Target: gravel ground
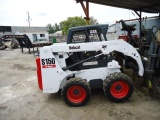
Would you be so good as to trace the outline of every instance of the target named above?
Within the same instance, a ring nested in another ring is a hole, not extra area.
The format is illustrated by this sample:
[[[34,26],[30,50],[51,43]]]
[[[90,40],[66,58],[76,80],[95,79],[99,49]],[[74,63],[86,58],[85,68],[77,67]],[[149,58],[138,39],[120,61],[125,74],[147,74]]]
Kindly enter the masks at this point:
[[[101,120],[105,119],[110,120],[160,120],[160,101],[153,99],[149,95],[145,95],[136,89],[133,94],[131,98],[127,101],[123,103],[114,103],[107,98],[103,93],[101,89],[96,90],[92,90],[91,100],[85,106],[81,107],[68,107],[62,99],[60,94],[45,94],[38,88],[36,74],[36,69],[35,56],[32,54],[28,54],[27,48],[23,54],[22,54],[20,49],[16,49],[14,50],[6,50],[0,51],[0,120],[90,120],[88,119],[97,120]]]

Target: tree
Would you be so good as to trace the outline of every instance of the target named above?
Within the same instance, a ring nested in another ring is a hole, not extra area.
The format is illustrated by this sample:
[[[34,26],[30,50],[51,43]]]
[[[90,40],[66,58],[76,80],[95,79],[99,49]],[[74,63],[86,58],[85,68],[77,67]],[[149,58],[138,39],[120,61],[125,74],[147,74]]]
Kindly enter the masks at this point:
[[[54,30],[51,24],[49,24],[45,27],[47,27],[47,30],[49,34],[54,33]]]
[[[75,16],[77,17],[68,17],[67,20],[65,20],[60,23],[62,27],[62,30],[63,34],[67,34],[68,33],[68,29],[72,27],[81,26],[85,25],[86,21],[85,23],[85,20],[81,17]]]
[[[53,26],[50,24],[49,24],[45,27],[47,27],[47,31],[51,34],[52,33],[58,32],[57,31],[61,30],[60,25],[59,26],[56,22]]]
[[[56,22],[55,25],[53,27],[54,31],[56,32],[62,29],[60,29],[60,24],[59,26]]]
[[[68,29],[72,27],[82,26],[86,25],[86,23],[85,19],[84,19],[81,17],[76,16],[74,17],[68,17],[67,20],[65,20],[61,22],[60,23],[60,24],[62,31],[63,34],[68,34]],[[91,25],[96,24],[98,24],[98,22],[95,18],[91,17],[90,19],[90,23]]]
[[[93,25],[98,24],[97,18],[96,20],[94,17],[90,17],[90,22],[89,20],[90,25]]]

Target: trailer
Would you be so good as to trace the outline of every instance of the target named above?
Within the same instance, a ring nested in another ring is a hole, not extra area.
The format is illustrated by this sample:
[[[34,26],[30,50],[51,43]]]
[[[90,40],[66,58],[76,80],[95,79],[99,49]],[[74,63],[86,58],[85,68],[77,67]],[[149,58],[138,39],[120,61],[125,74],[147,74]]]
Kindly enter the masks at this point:
[[[31,42],[28,36],[26,35],[5,35],[1,37],[0,40],[1,41],[5,41],[7,39],[11,38],[15,38],[18,42],[20,46],[22,53],[24,52],[23,48],[28,48],[29,50],[29,53],[31,53],[31,50],[30,49],[33,48],[33,52],[34,52],[34,48],[37,48],[37,52],[39,47],[41,47],[51,45],[54,43],[50,42],[44,42],[46,41],[42,42],[44,41],[38,42]]]

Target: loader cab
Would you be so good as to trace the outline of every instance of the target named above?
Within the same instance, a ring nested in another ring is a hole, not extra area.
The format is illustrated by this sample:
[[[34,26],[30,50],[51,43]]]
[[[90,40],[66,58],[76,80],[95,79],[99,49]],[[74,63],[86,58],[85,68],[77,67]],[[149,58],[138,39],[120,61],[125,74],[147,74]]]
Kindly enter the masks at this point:
[[[99,25],[90,25],[86,26],[74,27],[69,29],[68,34],[67,44],[79,43],[92,42],[107,41],[106,34],[108,29],[108,25],[106,24],[103,24]]]
[[[84,43],[89,44],[90,42],[94,42],[107,41],[106,34],[108,29],[108,25],[106,24],[102,24],[104,25],[95,25],[83,26],[71,28],[69,29],[68,34],[67,44],[73,44]],[[69,58],[66,59],[66,65],[69,66],[73,64],[77,63],[84,60],[85,59],[95,56],[98,54],[100,54],[100,51],[84,51],[82,52],[74,52],[69,55]],[[91,60],[86,63],[81,64],[70,69],[69,70],[73,71],[87,69],[101,67],[106,66],[108,61],[106,56],[101,56],[101,57],[94,59]],[[94,65],[90,65],[91,63],[93,64],[94,62]]]

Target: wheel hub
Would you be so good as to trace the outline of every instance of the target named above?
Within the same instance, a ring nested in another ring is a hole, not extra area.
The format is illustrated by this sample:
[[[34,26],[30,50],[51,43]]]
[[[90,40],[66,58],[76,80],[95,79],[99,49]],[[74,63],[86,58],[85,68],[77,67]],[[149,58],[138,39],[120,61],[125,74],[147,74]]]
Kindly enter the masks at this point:
[[[77,95],[81,92],[77,89],[76,90],[75,89],[73,93],[76,95]]]
[[[125,98],[123,97],[127,96],[129,89],[129,87],[127,83],[122,80],[118,80],[114,82],[111,86],[110,91],[112,95],[116,98]]]
[[[72,86],[68,89],[67,96],[70,101],[74,103],[79,103],[83,101],[86,97],[86,93],[85,89],[81,86],[78,85],[74,85]]]
[[[121,90],[122,88],[122,86],[120,84],[116,86],[116,90]]]

